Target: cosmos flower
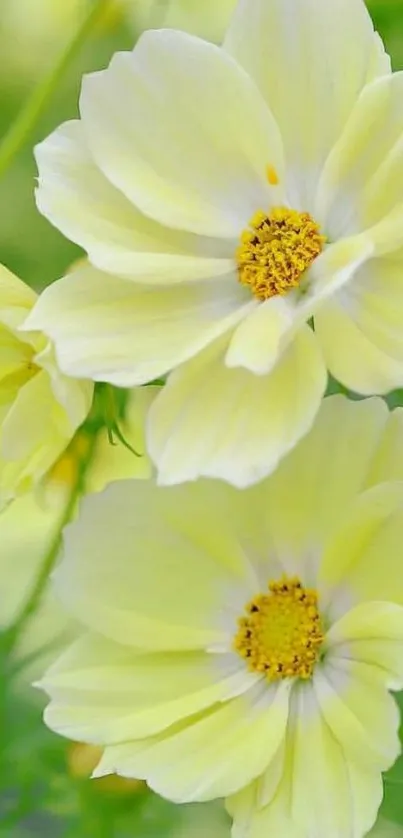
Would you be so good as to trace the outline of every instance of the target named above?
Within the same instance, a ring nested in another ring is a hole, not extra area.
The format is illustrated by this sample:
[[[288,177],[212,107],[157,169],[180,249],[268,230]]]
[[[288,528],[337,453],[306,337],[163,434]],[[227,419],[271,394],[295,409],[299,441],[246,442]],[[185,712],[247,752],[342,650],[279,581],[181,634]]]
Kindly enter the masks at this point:
[[[35,304],[37,294],[1,265],[0,268],[0,503],[6,502],[18,494],[28,490],[40,480],[62,453],[87,415],[91,407],[93,387],[91,382],[67,378],[58,368],[50,342],[43,334],[36,332],[20,332],[19,327]]]
[[[80,102],[81,119],[62,125],[35,150],[39,168],[38,207],[63,233],[86,249],[91,264],[46,289],[28,320],[27,328],[41,328],[54,340],[59,364],[68,373],[129,387],[168,375],[167,384],[150,411],[147,442],[163,485],[205,476],[222,478],[242,488],[264,477],[311,427],[327,384],[327,370],[349,388],[362,394],[383,393],[403,383],[403,162],[403,73],[391,73],[390,63],[362,0],[240,0],[221,48],[184,33],[167,30],[145,32],[132,53],[116,53],[107,69],[84,78]]]
[[[0,630],[7,630],[18,617],[29,599],[46,557],[57,537],[71,493],[76,485],[82,459],[86,457],[90,442],[88,433],[80,430],[74,437],[72,442],[35,490],[15,500],[0,514],[0,587],[2,594],[0,601]],[[123,444],[110,445],[106,429],[101,428],[98,432],[77,503],[77,510],[82,496],[102,491],[109,483],[117,480],[150,478],[152,471],[151,463],[144,453],[144,423],[146,411],[155,394],[155,388],[137,388],[128,394],[125,417],[120,427],[127,440],[143,455],[136,458]],[[21,667],[18,685],[26,689],[51,661],[57,651],[77,633],[77,625],[56,598],[49,583],[35,612],[21,632],[14,654]]]
[[[51,66],[60,50],[65,46],[80,24],[87,0],[66,0],[62,3],[56,3],[52,0],[35,0],[35,14],[32,14],[33,7],[30,0],[2,0],[2,24],[0,34],[0,65],[3,73],[11,73],[18,78],[19,84],[26,82],[30,84]],[[18,50],[14,47],[18,44]]]
[[[94,776],[112,774],[145,779],[154,790],[175,802],[202,801],[224,797],[233,820],[233,838],[257,838],[269,834],[298,838],[361,838],[374,824],[382,797],[382,774],[400,754],[398,707],[389,691],[403,688],[403,587],[400,569],[403,528],[403,411],[390,413],[380,398],[354,403],[339,396],[325,399],[312,430],[267,480],[241,492],[224,483],[209,480],[176,487],[157,487],[153,481],[116,483],[84,502],[81,517],[66,530],[64,558],[56,572],[55,589],[67,609],[85,625],[85,632],[44,675],[41,684],[51,698],[44,717],[48,725],[62,735],[106,748]]]

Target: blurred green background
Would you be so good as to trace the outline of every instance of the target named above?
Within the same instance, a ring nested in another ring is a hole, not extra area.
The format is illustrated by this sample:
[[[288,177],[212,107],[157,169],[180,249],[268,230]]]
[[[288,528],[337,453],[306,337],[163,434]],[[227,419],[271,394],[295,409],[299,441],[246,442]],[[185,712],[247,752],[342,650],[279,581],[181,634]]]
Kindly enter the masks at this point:
[[[143,785],[86,780],[94,760],[91,751],[70,745],[46,730],[41,721],[41,700],[21,673],[13,685],[7,676],[5,658],[0,645],[0,838],[27,838],[31,836],[59,838],[184,838],[229,838],[228,821],[220,805],[175,807],[149,793]],[[79,255],[78,249],[68,242],[36,212],[34,200],[35,168],[32,146],[61,122],[77,115],[77,102],[81,76],[85,72],[105,66],[114,50],[131,48],[137,35],[136,0],[116,0],[110,11],[99,24],[67,71],[46,112],[36,126],[33,134],[0,181],[0,260],[24,280],[38,289],[62,275],[67,266]],[[91,0],[0,0],[0,135],[4,135],[39,79],[47,73],[91,6]],[[403,0],[370,0],[368,4],[376,24],[392,56],[395,69],[403,68]],[[403,823],[403,768],[400,761],[389,777],[383,812],[387,818]],[[377,838],[397,838],[394,829],[381,824]],[[0,613],[2,598],[2,582],[0,573]]]

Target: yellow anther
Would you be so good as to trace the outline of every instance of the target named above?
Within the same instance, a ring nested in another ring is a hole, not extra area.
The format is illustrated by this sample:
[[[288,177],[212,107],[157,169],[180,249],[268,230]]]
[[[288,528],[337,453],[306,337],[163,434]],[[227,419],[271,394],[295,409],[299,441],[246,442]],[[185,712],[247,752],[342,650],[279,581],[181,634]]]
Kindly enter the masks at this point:
[[[268,215],[260,210],[252,218],[248,229],[242,232],[236,255],[240,283],[249,287],[256,298],[262,301],[276,295],[282,295],[298,285],[302,275],[321,252],[326,238],[321,234],[319,226],[307,212],[301,212],[283,207],[272,209]]]
[[[304,588],[297,577],[269,582],[268,593],[258,594],[246,607],[247,616],[242,615],[238,621],[238,631],[234,640],[234,649],[247,661],[249,670],[265,674],[269,681],[292,677],[307,679],[311,676],[319,656],[324,637],[321,619],[317,606],[317,591]]]

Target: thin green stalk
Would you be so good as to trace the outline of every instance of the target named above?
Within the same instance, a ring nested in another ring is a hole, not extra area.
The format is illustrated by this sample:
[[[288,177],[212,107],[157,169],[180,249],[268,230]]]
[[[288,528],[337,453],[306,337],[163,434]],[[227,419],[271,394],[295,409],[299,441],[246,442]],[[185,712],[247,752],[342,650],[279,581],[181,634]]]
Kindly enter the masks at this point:
[[[76,486],[72,490],[57,527],[56,532],[43,562],[28,599],[14,623],[10,629],[10,633],[14,638],[19,632],[22,626],[31,615],[34,614],[39,603],[50,573],[56,560],[60,547],[62,531],[71,518],[77,501],[77,490]]]
[[[40,117],[45,110],[51,98],[67,68],[81,48],[87,38],[110,4],[112,0],[93,0],[89,14],[85,16],[81,25],[64,51],[58,58],[55,65],[51,70],[37,85],[23,106],[20,112],[0,144],[0,177],[2,176],[13,159],[23,146],[31,134]]]
[[[78,467],[77,477],[60,518],[54,536],[43,561],[29,597],[14,622],[5,633],[3,637],[7,649],[10,650],[14,645],[22,629],[31,616],[36,612],[45,589],[48,579],[57,559],[61,543],[64,528],[72,518],[77,501],[83,491],[87,470],[92,461],[96,440],[96,435],[92,435],[89,439],[87,449]]]

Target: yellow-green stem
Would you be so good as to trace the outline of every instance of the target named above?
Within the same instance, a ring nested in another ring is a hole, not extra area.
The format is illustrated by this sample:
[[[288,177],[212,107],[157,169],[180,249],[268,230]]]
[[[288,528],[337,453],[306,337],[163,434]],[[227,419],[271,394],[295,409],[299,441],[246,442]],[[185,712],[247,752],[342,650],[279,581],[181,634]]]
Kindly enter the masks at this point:
[[[42,114],[45,110],[65,71],[79,50],[110,4],[112,0],[94,0],[91,5],[91,9],[65,50],[59,57],[55,65],[51,70],[37,85],[23,106],[20,112],[0,144],[0,177],[2,176],[14,158],[25,144]]]
[[[49,577],[58,556],[64,528],[72,518],[78,500],[84,489],[86,474],[92,460],[97,437],[96,434],[89,436],[87,449],[78,466],[77,476],[59,520],[54,536],[42,563],[29,597],[13,623],[6,632],[4,641],[8,650],[14,646],[21,630],[29,619],[36,611],[39,605]]]

